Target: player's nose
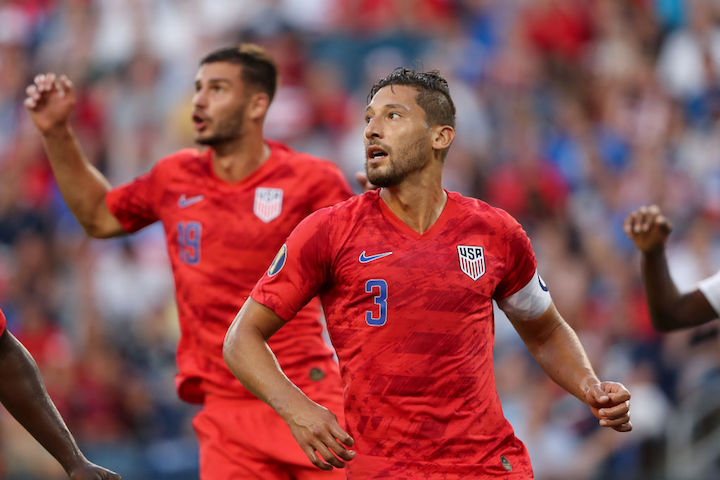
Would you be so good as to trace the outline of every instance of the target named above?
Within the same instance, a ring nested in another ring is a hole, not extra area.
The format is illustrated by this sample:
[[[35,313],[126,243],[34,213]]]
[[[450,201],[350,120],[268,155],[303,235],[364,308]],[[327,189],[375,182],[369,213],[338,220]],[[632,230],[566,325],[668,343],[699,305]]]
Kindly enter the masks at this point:
[[[198,89],[195,93],[192,98],[192,105],[196,107],[205,107],[207,104],[207,97],[203,89]]]
[[[381,127],[379,121],[373,118],[369,120],[365,127],[364,134],[367,139],[378,138],[382,138],[382,132]]]

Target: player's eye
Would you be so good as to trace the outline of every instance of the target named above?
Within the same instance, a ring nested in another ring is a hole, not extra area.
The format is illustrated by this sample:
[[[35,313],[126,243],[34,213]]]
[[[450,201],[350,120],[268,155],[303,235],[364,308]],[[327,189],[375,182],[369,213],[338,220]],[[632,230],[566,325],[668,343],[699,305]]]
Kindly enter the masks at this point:
[[[368,124],[372,118],[371,116],[367,115],[365,117],[365,123]]]
[[[399,113],[395,112],[391,112],[388,114],[388,118],[392,119],[396,119],[401,117],[401,115]]]

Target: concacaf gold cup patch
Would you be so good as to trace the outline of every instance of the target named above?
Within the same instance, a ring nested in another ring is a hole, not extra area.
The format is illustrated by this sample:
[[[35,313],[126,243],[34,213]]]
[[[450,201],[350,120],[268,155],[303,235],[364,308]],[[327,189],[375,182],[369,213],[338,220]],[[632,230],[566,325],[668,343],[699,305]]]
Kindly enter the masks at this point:
[[[268,276],[273,276],[280,272],[286,262],[287,256],[287,247],[285,243],[277,253],[268,270]]]

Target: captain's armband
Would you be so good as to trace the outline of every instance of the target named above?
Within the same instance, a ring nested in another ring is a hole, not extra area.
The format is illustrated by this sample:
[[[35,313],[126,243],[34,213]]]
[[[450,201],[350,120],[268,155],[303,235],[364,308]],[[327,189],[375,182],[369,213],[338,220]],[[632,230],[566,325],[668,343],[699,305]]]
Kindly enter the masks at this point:
[[[553,301],[546,285],[536,270],[534,275],[526,285],[518,291],[502,299],[497,302],[498,306],[503,310],[508,317],[514,320],[530,320],[536,318],[544,313]]]

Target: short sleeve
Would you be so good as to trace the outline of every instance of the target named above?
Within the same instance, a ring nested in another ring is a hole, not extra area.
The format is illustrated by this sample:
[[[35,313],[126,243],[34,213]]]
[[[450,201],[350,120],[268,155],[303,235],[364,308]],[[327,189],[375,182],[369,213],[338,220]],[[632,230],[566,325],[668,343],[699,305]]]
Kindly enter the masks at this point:
[[[329,237],[326,218],[328,209],[323,209],[304,219],[291,233],[266,272],[256,285],[251,293],[253,299],[269,308],[286,321],[292,319],[303,306],[315,296],[328,279],[330,270]]]
[[[512,217],[502,210],[497,209],[506,225],[506,230],[503,236],[502,240],[506,248],[506,267],[504,276],[496,288],[493,299],[500,300],[518,291],[528,284],[537,269],[537,264],[530,240],[520,224]]]
[[[159,188],[156,183],[157,172],[156,168],[130,182],[113,189],[106,194],[105,201],[108,208],[127,232],[132,233],[158,220],[157,211],[157,200]]]

